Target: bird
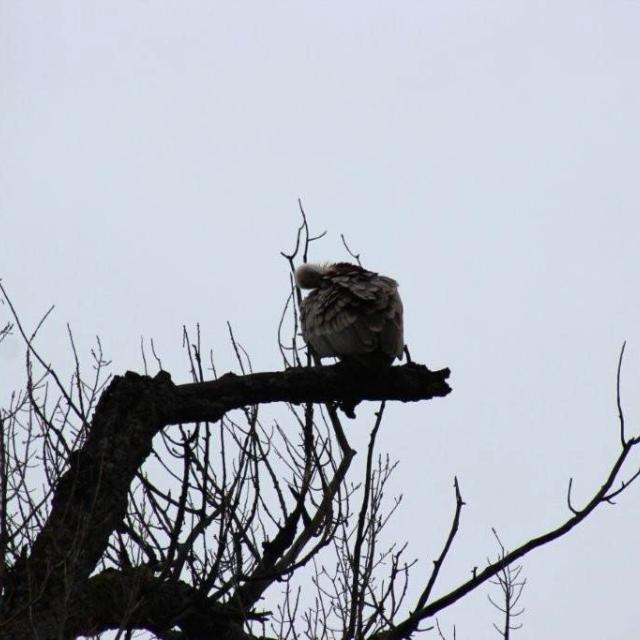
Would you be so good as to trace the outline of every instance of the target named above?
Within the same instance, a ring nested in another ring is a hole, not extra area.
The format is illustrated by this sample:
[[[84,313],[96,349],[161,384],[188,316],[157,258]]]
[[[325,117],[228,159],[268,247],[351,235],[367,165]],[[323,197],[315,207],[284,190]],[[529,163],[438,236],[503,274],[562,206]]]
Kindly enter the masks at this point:
[[[396,358],[402,359],[404,347],[403,306],[398,291],[398,284],[395,280],[351,263],[339,262],[324,264],[303,263],[295,271],[295,283],[301,289],[311,289],[310,293],[302,300],[300,307],[300,323],[304,341],[320,359],[327,357],[337,357],[343,362],[368,369],[389,367]]]

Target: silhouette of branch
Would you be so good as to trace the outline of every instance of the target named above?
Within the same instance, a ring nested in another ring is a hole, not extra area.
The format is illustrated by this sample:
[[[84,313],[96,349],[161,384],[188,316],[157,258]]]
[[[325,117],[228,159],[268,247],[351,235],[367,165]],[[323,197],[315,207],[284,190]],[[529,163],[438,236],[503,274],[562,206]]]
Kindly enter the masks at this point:
[[[205,420],[216,421],[227,411],[249,405],[276,402],[299,404],[306,402],[318,403],[369,400],[373,401],[396,400],[408,402],[446,396],[451,390],[446,381],[449,376],[449,370],[431,371],[423,365],[411,364],[394,367],[369,375],[354,376],[352,371],[341,364],[331,366],[292,368],[282,372],[268,372],[239,376],[229,373],[214,381],[174,386],[175,393],[169,402],[165,404],[165,425]]]
[[[450,390],[446,382],[448,371],[432,372],[418,365],[393,368],[378,376],[353,378],[348,370],[338,365],[333,367],[315,367],[240,376],[228,374],[212,382],[173,385],[167,372],[161,372],[153,379],[131,373],[113,379],[98,403],[83,445],[71,454],[67,471],[60,477],[53,495],[50,514],[37,535],[30,553],[14,565],[11,604],[17,610],[28,606],[36,597],[48,602],[50,611],[62,599],[69,600],[69,585],[82,585],[87,580],[105,551],[112,532],[118,530],[125,518],[129,488],[143,462],[151,452],[153,438],[166,426],[185,422],[218,421],[230,410],[267,402],[333,402],[345,398],[414,400],[446,395]],[[32,621],[36,630],[50,627],[50,619]],[[293,558],[289,557],[288,564],[281,569],[288,569]],[[7,629],[4,637],[12,637]],[[324,517],[320,508],[318,518]],[[255,594],[246,601],[254,601]]]
[[[571,508],[572,516],[555,528],[529,540],[478,572],[474,570],[473,577],[440,598],[416,610],[393,628],[381,632],[372,636],[372,640],[398,640],[410,638],[422,620],[430,618],[456,602],[469,593],[507,568],[516,561],[536,549],[552,542],[565,535],[584,520],[601,504],[611,502],[611,498],[617,495],[628,487],[640,475],[638,471],[627,481],[622,483],[620,488],[612,491],[613,486],[617,480],[624,464],[632,450],[640,443],[640,436],[635,437],[624,439],[624,443],[618,456],[613,463],[603,483],[586,505],[581,509]]]
[[[424,607],[430,596],[438,576],[439,572],[450,549],[459,527],[460,516],[462,508],[465,504],[462,499],[457,478],[454,478],[454,485],[456,502],[456,506],[454,515],[449,534],[441,553],[438,558],[434,561],[434,567],[428,582],[425,588],[419,598],[416,607],[418,610]]]
[[[501,628],[494,623],[493,626],[504,640],[510,640],[511,632],[522,628],[522,623],[516,623],[515,619],[520,617],[524,612],[524,607],[517,609],[520,600],[526,583],[526,578],[519,579],[522,571],[522,565],[508,565],[498,573],[495,580],[489,580],[490,583],[499,587],[502,593],[503,600],[502,604],[497,602],[488,594],[488,599],[495,608],[503,614],[504,618],[503,627]],[[500,558],[504,558],[505,554],[505,548],[495,529],[491,529],[498,543],[500,550]]]
[[[126,571],[108,569],[90,578],[83,589],[78,592],[77,597],[67,619],[67,631],[70,637],[79,635],[90,636],[110,630],[123,630],[146,629],[161,638],[188,638],[223,637],[232,640],[251,640],[256,637],[244,632],[243,627],[246,616],[231,607],[201,596],[198,590],[183,581],[167,581],[157,578],[150,569],[137,568]],[[174,626],[179,626],[182,631],[181,635],[167,633]],[[260,640],[268,640],[265,636],[260,636]]]

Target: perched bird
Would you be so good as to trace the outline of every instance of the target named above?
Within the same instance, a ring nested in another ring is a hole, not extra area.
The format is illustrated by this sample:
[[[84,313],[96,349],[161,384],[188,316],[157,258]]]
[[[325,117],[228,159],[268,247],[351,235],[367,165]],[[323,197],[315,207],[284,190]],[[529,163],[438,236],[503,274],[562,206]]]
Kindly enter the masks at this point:
[[[305,341],[320,358],[337,357],[346,362],[371,368],[389,366],[395,358],[402,358],[404,345],[403,334],[403,308],[396,281],[351,263],[337,263],[328,265],[303,264],[295,270],[295,280],[298,287],[312,290],[301,303],[300,314],[302,334]]]

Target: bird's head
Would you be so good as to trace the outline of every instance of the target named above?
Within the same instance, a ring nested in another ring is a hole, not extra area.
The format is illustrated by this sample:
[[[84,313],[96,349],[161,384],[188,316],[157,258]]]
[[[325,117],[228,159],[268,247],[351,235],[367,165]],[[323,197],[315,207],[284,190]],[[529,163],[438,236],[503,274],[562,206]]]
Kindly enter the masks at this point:
[[[330,265],[324,265],[305,263],[298,267],[295,272],[295,281],[297,286],[302,289],[314,289],[321,286],[322,280]]]

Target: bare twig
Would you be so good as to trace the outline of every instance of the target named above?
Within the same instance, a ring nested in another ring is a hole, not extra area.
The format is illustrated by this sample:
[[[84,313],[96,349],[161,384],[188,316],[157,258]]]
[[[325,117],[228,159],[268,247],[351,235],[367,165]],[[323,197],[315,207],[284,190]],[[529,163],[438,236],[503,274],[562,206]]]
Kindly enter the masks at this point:
[[[623,358],[626,345],[626,341],[624,341],[621,348],[619,356],[616,377],[616,399],[620,428],[620,438],[622,447],[624,448],[626,444],[625,433],[625,424],[621,401],[621,392],[620,388],[621,384],[621,371]]]
[[[348,254],[353,258],[354,258],[359,266],[362,266],[360,258],[360,253],[356,254],[352,251],[347,243],[345,236],[341,232],[340,236],[343,244]]]
[[[504,615],[503,627],[501,628],[494,623],[493,625],[497,632],[502,636],[504,640],[509,640],[511,631],[517,630],[522,627],[522,623],[516,623],[515,619],[521,616],[524,612],[524,608],[517,608],[519,602],[526,584],[526,579],[519,579],[522,571],[522,565],[508,565],[501,570],[496,576],[496,580],[490,580],[489,582],[499,587],[502,593],[503,603],[496,602],[489,593],[488,599],[494,607]],[[500,539],[495,529],[491,528],[499,546],[501,559],[505,557],[505,548]]]
[[[434,562],[433,570],[425,588],[417,601],[416,610],[422,609],[428,601],[438,576],[439,572],[450,549],[453,541],[458,531],[461,511],[465,503],[462,499],[457,478],[456,476],[454,479],[454,485],[456,504],[454,516],[449,533],[444,546],[439,556]]]
[[[372,468],[373,456],[377,434],[380,427],[386,403],[382,402],[376,416],[375,423],[371,432],[368,448],[362,501],[357,523],[355,543],[351,560],[352,568],[352,582],[350,592],[351,605],[347,630],[345,638],[348,639],[361,636],[362,631],[362,612],[364,604],[364,597],[367,584],[366,576],[363,575],[361,554],[365,533],[366,518],[369,508],[371,496]]]

